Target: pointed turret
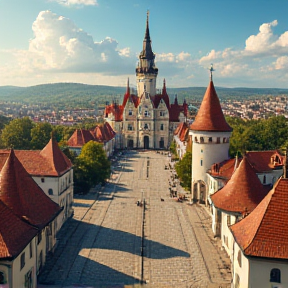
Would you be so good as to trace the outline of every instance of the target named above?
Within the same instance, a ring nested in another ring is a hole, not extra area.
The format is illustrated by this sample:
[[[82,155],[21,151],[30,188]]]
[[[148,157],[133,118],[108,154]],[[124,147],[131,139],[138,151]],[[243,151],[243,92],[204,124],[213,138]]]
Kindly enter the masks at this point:
[[[0,190],[0,200],[7,206],[19,217],[37,228],[41,229],[51,222],[61,211],[62,209],[47,196],[28,173],[15,155],[12,149],[1,171],[1,176],[0,181],[1,185]]]
[[[230,132],[233,130],[226,121],[221,107],[220,102],[218,97],[214,86],[213,81],[210,81],[205,94],[201,105],[194,122],[191,124],[190,129],[196,131],[201,131],[222,132]]]
[[[61,150],[58,145],[58,144],[55,139],[51,138],[48,144],[44,147],[40,153],[40,155],[50,161],[51,166],[54,171],[56,175],[60,175],[69,170],[72,166],[71,162],[67,157]]]
[[[258,177],[245,156],[242,161],[226,185],[222,189],[211,195],[211,199],[213,202],[215,207],[224,211],[244,214],[251,213],[254,209],[266,195],[267,191],[261,183]]]
[[[145,34],[143,42],[143,49],[140,55],[143,57],[148,58],[146,59],[154,60],[155,56],[152,50],[150,35],[149,28],[149,11],[147,11],[146,28]]]
[[[158,68],[155,67],[155,55],[152,50],[149,28],[149,10],[147,13],[146,27],[145,36],[143,42],[143,48],[139,56],[139,63],[136,69],[137,87],[138,96],[141,97],[145,90],[147,92],[152,96],[156,96],[156,79],[158,72]],[[146,89],[143,88],[146,87]]]
[[[288,260],[288,219],[287,215],[288,211],[288,179],[281,178],[275,183],[274,187],[253,211],[245,218],[239,222],[231,226],[230,228],[235,240],[245,255],[249,256]]]

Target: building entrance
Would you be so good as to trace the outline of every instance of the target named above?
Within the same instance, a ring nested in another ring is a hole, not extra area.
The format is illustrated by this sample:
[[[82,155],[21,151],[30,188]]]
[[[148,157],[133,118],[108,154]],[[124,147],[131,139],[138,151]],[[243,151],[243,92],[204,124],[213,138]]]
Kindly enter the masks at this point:
[[[144,149],[149,149],[149,136],[144,136]]]
[[[128,148],[131,149],[133,148],[133,143],[134,145],[133,140],[129,139],[131,140],[128,140]]]

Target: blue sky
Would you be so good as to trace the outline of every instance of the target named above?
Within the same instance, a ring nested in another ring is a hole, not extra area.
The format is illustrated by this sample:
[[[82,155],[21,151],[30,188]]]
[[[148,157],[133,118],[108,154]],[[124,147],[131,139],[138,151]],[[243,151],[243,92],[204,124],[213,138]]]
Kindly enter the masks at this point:
[[[177,0],[63,0],[0,0],[0,86],[7,85],[28,86],[46,83],[69,82],[117,86],[125,86],[128,76],[132,86],[135,82],[135,70],[144,35],[147,8],[150,12],[149,23],[153,50],[156,55],[156,65],[159,69],[157,85],[160,89],[164,78],[168,87],[208,86],[209,78],[208,69],[212,62],[215,69],[214,80],[215,86],[232,87],[269,87],[288,88],[288,0]]]

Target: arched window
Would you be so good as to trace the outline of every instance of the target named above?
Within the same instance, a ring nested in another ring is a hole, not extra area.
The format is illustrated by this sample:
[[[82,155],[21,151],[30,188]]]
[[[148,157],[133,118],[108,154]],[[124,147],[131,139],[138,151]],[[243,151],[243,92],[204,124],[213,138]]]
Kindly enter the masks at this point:
[[[212,137],[209,137],[208,140],[209,143],[212,143]]]
[[[266,175],[264,175],[263,178],[263,184],[266,184]]]
[[[273,268],[270,273],[270,282],[272,282],[281,283],[281,273],[280,269],[274,268]]]
[[[49,195],[53,195],[53,189],[49,188],[51,189],[48,189],[48,193]]]
[[[5,276],[4,272],[0,271],[0,284],[6,284],[5,277]]]

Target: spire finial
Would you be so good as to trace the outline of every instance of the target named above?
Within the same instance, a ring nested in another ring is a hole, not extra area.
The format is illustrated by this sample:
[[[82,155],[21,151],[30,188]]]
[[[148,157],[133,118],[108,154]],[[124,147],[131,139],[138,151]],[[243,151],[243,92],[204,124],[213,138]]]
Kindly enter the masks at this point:
[[[215,71],[214,67],[213,69],[213,65],[212,62],[209,70],[210,72],[210,81],[213,81],[213,71]]]

